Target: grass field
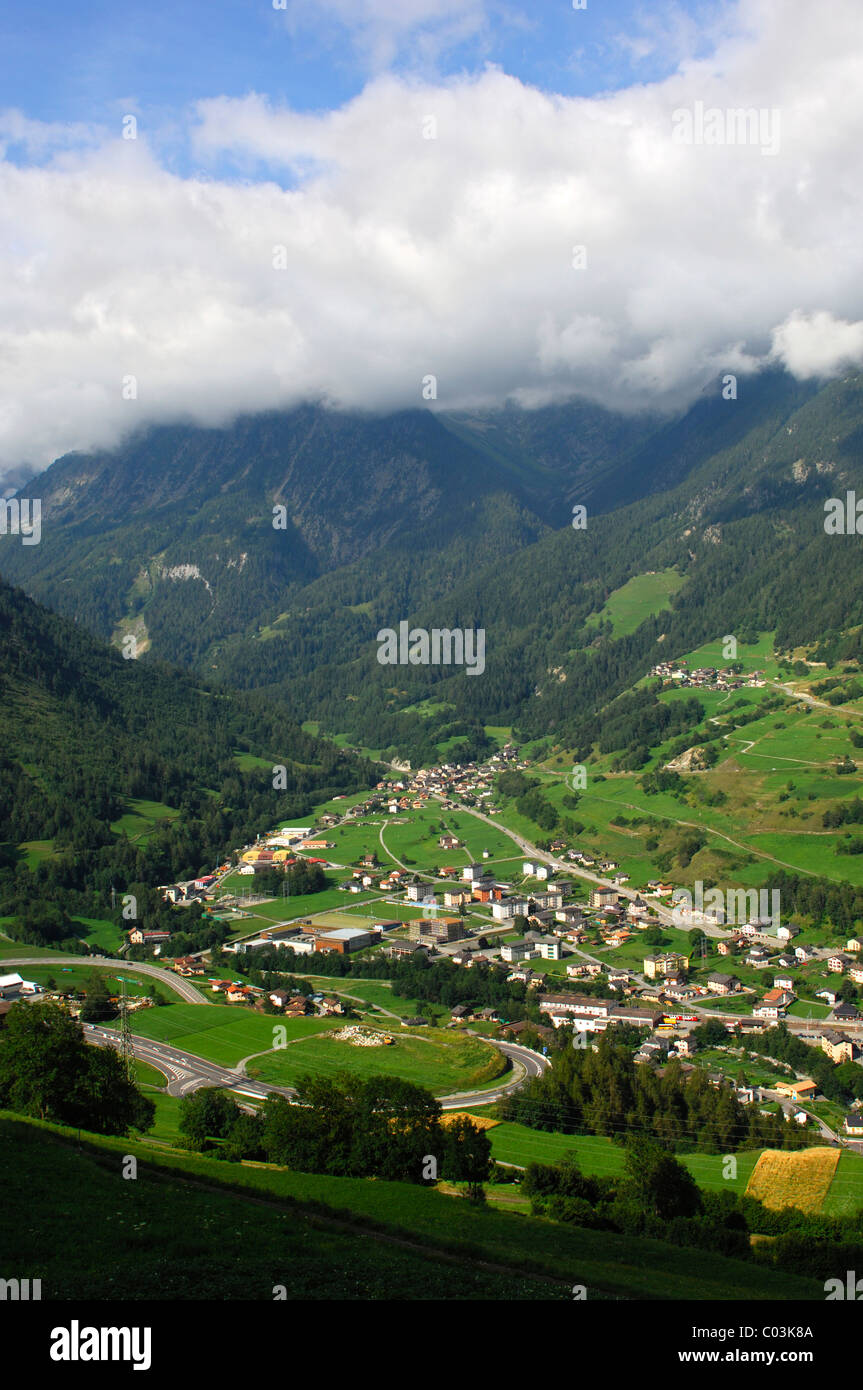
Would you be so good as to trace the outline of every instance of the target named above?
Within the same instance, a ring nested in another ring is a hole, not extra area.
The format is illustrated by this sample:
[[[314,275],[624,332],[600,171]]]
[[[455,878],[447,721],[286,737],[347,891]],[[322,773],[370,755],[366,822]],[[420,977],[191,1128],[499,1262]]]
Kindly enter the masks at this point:
[[[482,859],[484,849],[489,851],[488,865],[496,866],[513,859],[514,843],[493,827],[486,826],[464,810],[452,811],[433,805],[424,808],[401,811],[395,816],[380,813],[325,833],[336,845],[329,853],[335,862],[347,865],[357,863],[364,854],[375,851],[383,867],[400,862],[422,874],[430,874],[439,867],[450,866],[458,868]],[[443,850],[437,842],[445,828],[462,842],[455,850]],[[507,873],[519,865],[507,865]],[[383,846],[379,837],[383,831]]]
[[[312,1038],[257,1060],[249,1066],[249,1074],[274,1084],[292,1086],[301,1075],[332,1076],[343,1070],[362,1077],[381,1073],[398,1077],[425,1087],[439,1096],[492,1083],[505,1070],[502,1054],[472,1034],[434,1029],[423,1030],[422,1034],[410,1034],[400,1027],[385,1029],[394,1040],[392,1047],[362,1048],[327,1037]]]
[[[136,1058],[134,1062],[135,1079],[139,1086],[153,1087],[161,1089],[165,1087],[167,1078],[163,1073],[149,1063]]]
[[[331,887],[318,893],[280,897],[248,905],[240,904],[249,915],[236,921],[237,934],[247,935],[258,926],[269,926],[277,923],[352,904],[352,898],[335,887]],[[252,886],[249,876],[233,875],[222,886],[239,897]],[[375,890],[365,890],[362,897],[375,897]],[[329,875],[330,882],[335,883],[338,876]]]
[[[821,1211],[824,1215],[840,1217],[853,1214],[863,1208],[863,1155],[847,1150],[842,1150],[826,1195],[822,1200]]]
[[[559,1162],[566,1154],[574,1153],[581,1169],[586,1175],[607,1177],[620,1175],[624,1170],[624,1150],[609,1139],[590,1135],[570,1136],[531,1129],[522,1125],[504,1122],[490,1131],[493,1157],[503,1163],[510,1163],[523,1167],[532,1162],[553,1164]],[[685,1154],[678,1156],[702,1188],[706,1189],[743,1191],[758,1157],[758,1151],[744,1151],[736,1155],[736,1177],[724,1178],[724,1155]]]
[[[132,1032],[138,1035],[160,1041],[226,1067],[234,1067],[243,1057],[273,1047],[274,1025],[283,1025],[288,1039],[300,1038],[338,1026],[336,1020],[319,1018],[288,1019],[254,1013],[240,1006],[173,1004],[163,1008],[146,1010],[133,1017]]]
[[[102,979],[110,993],[118,996],[122,993],[124,981],[127,995],[149,995],[150,987],[155,987],[157,995],[169,1003],[177,997],[173,990],[165,983],[148,974],[136,973],[134,966],[118,962],[116,966],[80,965],[65,966],[61,964],[27,966],[27,977],[44,987],[49,979],[53,979],[58,990],[64,991],[70,989],[86,991],[90,978],[95,975]],[[144,1017],[143,1013],[133,1016],[137,1018]]]
[[[19,845],[20,850],[24,852],[26,865],[31,871],[37,869],[40,864],[54,856],[54,840],[41,840],[37,841],[23,842]]]
[[[180,1168],[149,1166],[145,1147],[133,1146],[141,1161],[135,1182],[122,1180],[119,1153],[100,1148],[77,1151],[47,1132],[5,1118],[0,1123],[0,1158],[5,1174],[0,1233],[7,1262],[20,1278],[41,1278],[43,1300],[203,1299],[272,1301],[277,1286],[284,1286],[291,1301],[390,1299],[395,1288],[401,1297],[440,1299],[452,1294],[453,1267],[433,1249],[402,1249],[377,1238],[367,1229],[339,1230],[290,1201],[269,1208],[223,1186],[224,1165],[209,1162],[201,1171],[215,1191],[198,1188]],[[466,1263],[459,1271],[459,1299],[559,1299],[572,1297],[565,1284],[522,1273],[512,1258],[507,1269],[494,1273]],[[30,1214],[24,1223],[13,1214],[26,1206]]]
[[[737,658],[745,671],[762,671],[767,684],[730,693],[683,687],[666,690],[658,698],[667,704],[696,698],[704,710],[703,721],[716,720],[718,761],[708,772],[683,773],[684,794],[647,794],[640,785],[645,772],[664,765],[670,755],[670,741],[653,747],[646,767],[636,772],[615,772],[616,752],[592,758],[576,815],[585,827],[578,837],[579,848],[616,859],[634,887],[642,887],[659,873],[683,887],[699,879],[725,886],[760,887],[778,866],[863,885],[863,857],[836,853],[847,832],[823,829],[824,811],[863,792],[863,761],[850,742],[849,731],[861,728],[861,714],[850,708],[818,709],[793,701],[772,684],[782,673],[772,654],[772,634],[766,633],[754,645],[739,644]],[[555,750],[542,767],[530,770],[541,779],[544,796],[565,816],[566,776],[572,762],[565,750]],[[718,640],[684,656],[692,666],[728,664]],[[508,803],[500,820],[535,841],[543,832]],[[702,849],[678,863],[681,842],[696,829],[706,837]],[[859,764],[856,774],[836,776],[837,760],[848,754]],[[760,712],[761,717],[748,724],[738,724],[739,710]],[[782,708],[761,711],[762,705],[781,698]],[[812,680],[824,678],[825,671],[812,671]],[[610,607],[630,586],[608,600]]]
[[[636,576],[612,593],[599,613],[588,620],[588,627],[602,620],[612,621],[614,638],[626,636],[634,632],[647,617],[654,615],[669,607],[669,599],[685,582],[685,578],[674,569]]]
[[[125,932],[124,928],[108,920],[80,917],[72,918],[81,928],[81,936],[90,945],[104,951],[115,952],[123,945],[125,938]]]
[[[586,1285],[589,1297],[656,1300],[823,1300],[823,1281],[763,1269],[710,1253],[612,1233],[583,1230],[494,1209],[474,1210],[461,1199],[409,1184],[328,1177],[265,1167],[229,1166],[204,1156],[163,1155],[137,1140],[88,1137],[78,1153],[73,1132],[0,1116],[0,1154],[6,1200],[0,1206],[0,1240],[9,1265],[20,1278],[42,1278],[42,1298],[271,1299],[274,1285],[285,1284],[294,1299],[392,1299],[394,1289],[402,1299],[560,1297],[571,1303],[573,1282]],[[123,1182],[118,1155],[133,1154],[139,1159],[137,1182]],[[411,1240],[410,1250],[386,1243],[384,1236]],[[457,1266],[439,1261],[444,1250],[457,1257]],[[479,1265],[480,1260],[503,1266],[500,1275]],[[342,1229],[330,1227],[329,1217],[341,1218]],[[248,1202],[251,1195],[264,1200],[268,1207]],[[18,1214],[25,1206],[30,1214],[24,1223]]]
[[[115,834],[124,834],[134,842],[146,843],[159,824],[172,821],[178,817],[179,811],[164,804],[148,800],[130,799],[124,814],[110,825]]]
[[[21,958],[35,961],[45,957],[57,958],[58,952],[54,949],[37,947],[21,942],[1,938],[0,943],[0,961],[4,958]],[[0,931],[2,931],[4,922],[9,923],[14,919],[8,918],[0,918]]]
[[[368,981],[360,979],[336,979],[328,977],[302,976],[322,992],[343,994],[352,1002],[358,1000],[390,1011],[402,1017],[416,1017],[420,1001],[396,995],[388,984],[380,981]],[[449,1010],[443,1006],[437,1006],[440,1016],[449,1016]],[[362,1010],[362,1004],[358,1004],[358,1010]]]
[[[795,1152],[768,1150],[763,1151],[751,1175],[746,1188],[747,1195],[756,1198],[772,1209],[794,1206],[807,1213],[819,1213],[827,1196],[838,1167],[840,1154],[838,1149],[819,1147]]]

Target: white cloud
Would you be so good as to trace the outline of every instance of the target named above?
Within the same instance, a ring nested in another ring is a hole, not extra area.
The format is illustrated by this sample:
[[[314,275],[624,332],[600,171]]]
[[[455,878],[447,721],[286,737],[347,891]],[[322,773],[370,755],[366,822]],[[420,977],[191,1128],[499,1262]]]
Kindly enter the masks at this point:
[[[304,398],[371,410],[422,406],[422,377],[436,375],[440,409],[517,399],[532,404],[581,394],[628,409],[682,404],[724,369],[744,372],[777,360],[799,375],[828,373],[859,359],[863,315],[863,191],[856,173],[863,123],[863,11],[856,0],[833,0],[829,24],[808,0],[748,0],[747,28],[665,81],[596,99],[551,97],[497,70],[434,83],[379,77],[344,108],[314,116],[272,106],[262,96],[204,101],[190,120],[192,149],[202,161],[227,157],[271,176],[242,182],[185,180],[172,174],[146,142],[79,130],[74,140],[15,117],[0,132],[44,152],[38,167],[0,163],[0,470],[25,463],[41,467],[66,449],[111,446],[137,424],[180,418],[216,425],[239,412],[292,405]],[[699,103],[720,108],[765,107],[782,112],[780,153],[765,157],[757,146],[672,143],[672,111]],[[123,378],[137,377],[137,400],[123,399]],[[587,247],[586,269],[573,269],[573,246]],[[285,247],[286,269],[273,267],[273,247]],[[428,116],[436,121],[436,139],[422,138]]]
[[[799,378],[831,378],[846,367],[863,365],[863,320],[852,323],[822,311],[808,316],[795,311],[773,334],[772,356],[783,366]]]

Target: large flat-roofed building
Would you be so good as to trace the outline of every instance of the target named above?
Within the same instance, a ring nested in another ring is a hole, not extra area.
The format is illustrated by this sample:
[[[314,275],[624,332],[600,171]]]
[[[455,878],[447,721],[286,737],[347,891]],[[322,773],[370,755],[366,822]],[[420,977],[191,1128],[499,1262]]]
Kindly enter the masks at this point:
[[[32,996],[43,992],[40,986],[32,982],[25,980],[17,972],[0,976],[0,1000],[13,1002],[22,996]]]
[[[373,944],[376,936],[371,932],[358,928],[345,927],[345,928],[328,929],[317,933],[317,950],[322,951],[334,951],[341,954],[345,954],[360,950]]]

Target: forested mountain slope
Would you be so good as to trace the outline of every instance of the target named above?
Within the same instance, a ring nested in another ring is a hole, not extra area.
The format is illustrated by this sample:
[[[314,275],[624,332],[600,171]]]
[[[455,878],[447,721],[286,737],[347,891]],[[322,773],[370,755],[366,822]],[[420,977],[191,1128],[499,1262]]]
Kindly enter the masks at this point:
[[[25,548],[12,536],[0,541],[0,568],[32,592],[106,636],[135,632],[143,652],[188,664],[232,686],[264,690],[284,701],[297,721],[309,718],[364,745],[428,761],[446,739],[482,752],[486,723],[581,742],[607,702],[661,658],[726,633],[773,629],[782,648],[854,636],[863,619],[863,575],[858,537],[825,534],[824,501],[863,484],[863,380],[858,373],[819,386],[772,373],[739,381],[737,400],[724,400],[718,383],[677,420],[629,419],[579,403],[532,412],[508,410],[450,417],[419,411],[381,419],[330,414],[315,408],[239,421],[230,430],[161,429],[140,436],[112,455],[62,458],[25,492],[43,498],[43,543]],[[482,628],[486,635],[485,670],[474,677],[453,666],[379,665],[376,634],[405,620],[420,628]],[[622,632],[597,618],[608,597],[634,576],[672,571],[668,604]],[[286,530],[273,529],[273,506],[286,508]],[[568,524],[577,505],[588,507],[584,528]]]
[[[78,890],[134,881],[158,882],[199,873],[231,848],[272,825],[279,816],[298,816],[331,793],[369,785],[377,775],[371,765],[301,731],[280,704],[202,686],[198,679],[160,664],[127,660],[69,620],[51,613],[0,581],[0,706],[3,712],[3,746],[0,755],[0,836],[3,872],[13,876],[23,864],[19,843],[50,840],[55,854],[38,872]],[[136,844],[111,825],[123,816],[130,798],[161,803],[166,819],[147,840]],[[285,766],[285,790],[273,790],[272,765]]]

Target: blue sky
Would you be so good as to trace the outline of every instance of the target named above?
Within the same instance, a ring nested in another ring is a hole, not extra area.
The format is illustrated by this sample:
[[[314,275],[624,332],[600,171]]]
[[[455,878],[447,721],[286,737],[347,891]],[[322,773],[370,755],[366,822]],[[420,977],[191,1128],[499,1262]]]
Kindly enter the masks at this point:
[[[152,126],[166,126],[198,98],[259,92],[299,110],[333,108],[354,97],[380,68],[439,76],[475,71],[490,61],[529,84],[565,95],[585,95],[660,78],[674,70],[683,43],[697,54],[710,48],[707,40],[697,38],[724,11],[721,3],[620,0],[587,0],[587,9],[575,11],[567,0],[533,0],[528,4],[467,0],[462,11],[482,10],[473,31],[460,38],[451,32],[452,13],[396,33],[391,56],[374,55],[366,42],[378,1],[303,0],[296,17],[263,0],[147,0],[146,5],[124,5],[112,0],[47,0],[37,6],[6,7],[0,18],[0,89],[3,107],[16,108],[29,118],[53,122],[113,123],[119,107],[148,115]]]

